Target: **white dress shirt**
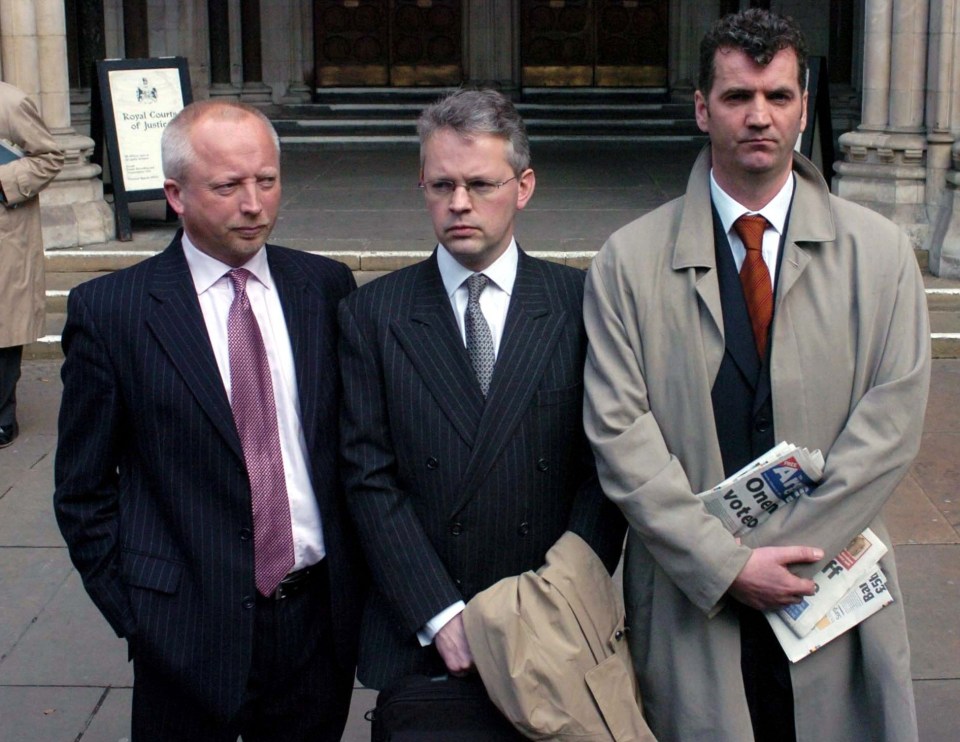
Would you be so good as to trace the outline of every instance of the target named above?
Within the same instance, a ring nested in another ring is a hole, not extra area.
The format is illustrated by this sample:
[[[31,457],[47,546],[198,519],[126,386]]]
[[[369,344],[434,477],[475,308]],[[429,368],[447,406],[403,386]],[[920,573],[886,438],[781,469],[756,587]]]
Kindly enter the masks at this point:
[[[489,280],[479,299],[482,312],[491,330],[495,354],[498,355],[516,275],[519,256],[516,240],[512,240],[502,255],[492,264],[482,272]],[[437,249],[437,260],[443,283],[455,314],[462,339],[466,346],[465,316],[470,293],[465,281],[475,272],[460,264],[441,243]]]
[[[496,357],[498,355],[518,266],[519,254],[516,239],[512,239],[504,253],[490,266],[482,272],[489,280],[479,299],[481,310],[490,328]],[[462,340],[466,346],[465,314],[469,297],[466,281],[475,272],[460,264],[443,245],[439,244],[437,248],[437,260],[442,280],[456,317]],[[429,620],[417,634],[421,646],[427,646],[432,643],[438,631],[466,607],[462,600],[456,602]]]
[[[734,227],[736,220],[744,214],[758,214],[766,218],[768,225],[763,235],[762,255],[771,279],[771,289],[775,284],[776,268],[780,245],[795,186],[795,177],[792,173],[778,193],[763,207],[758,211],[749,210],[726,193],[718,184],[711,168],[710,179],[711,197],[727,236],[738,273],[745,259],[746,249]]]
[[[243,267],[252,274],[246,285],[246,290],[264,342],[273,386],[286,487],[290,505],[295,560],[294,571],[310,566],[324,558],[325,552],[318,502],[311,483],[308,465],[309,458],[301,422],[299,399],[292,348],[280,299],[270,272],[265,249],[261,249]],[[227,275],[231,267],[200,251],[184,232],[181,240],[221,378],[229,400],[231,392],[227,321],[234,294],[233,285]]]

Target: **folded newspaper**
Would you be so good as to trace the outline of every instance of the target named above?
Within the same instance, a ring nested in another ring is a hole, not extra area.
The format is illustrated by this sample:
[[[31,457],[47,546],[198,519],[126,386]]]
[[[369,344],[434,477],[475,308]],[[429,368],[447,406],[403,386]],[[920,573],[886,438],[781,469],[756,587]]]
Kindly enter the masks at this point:
[[[710,513],[720,519],[735,536],[740,536],[756,527],[779,508],[812,491],[822,476],[824,461],[819,450],[810,451],[782,442],[747,466],[712,489],[700,494],[705,506]]]
[[[767,618],[786,655],[791,662],[795,663],[812,653],[894,601],[887,587],[886,578],[881,569],[877,569],[864,580],[849,590],[815,625],[805,637],[799,638],[776,613],[768,613]]]
[[[801,639],[811,632],[817,624],[848,591],[876,571],[879,560],[887,551],[887,546],[868,528],[853,539],[844,550],[813,576],[816,592],[797,603],[777,610],[775,615]]]
[[[888,549],[869,528],[851,540],[847,547],[814,576],[816,592],[799,603],[765,614],[788,657],[794,662],[811,653],[893,601],[887,588],[885,578],[876,565]],[[739,537],[756,527],[781,507],[789,507],[796,499],[813,491],[822,477],[824,461],[819,449],[812,451],[782,442],[712,489],[699,494],[707,510],[720,519],[731,533]]]

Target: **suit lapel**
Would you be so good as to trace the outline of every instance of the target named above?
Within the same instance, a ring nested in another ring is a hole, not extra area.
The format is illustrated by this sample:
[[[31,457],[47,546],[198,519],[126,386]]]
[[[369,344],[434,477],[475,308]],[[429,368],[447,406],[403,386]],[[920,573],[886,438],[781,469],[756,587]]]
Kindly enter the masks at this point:
[[[146,319],[146,323],[216,429],[241,459],[242,453],[232,413],[213,352],[189,269],[178,237],[158,258],[150,290],[150,294],[156,302],[153,310]]]
[[[318,380],[329,375],[329,359],[334,358],[333,340],[324,329],[324,323],[318,321],[328,309],[317,292],[311,291],[305,277],[282,251],[268,245],[267,254],[271,275],[278,291],[293,355],[302,427],[308,449],[314,449],[316,430],[311,422],[319,418],[317,408],[319,401],[313,390],[318,389]]]
[[[434,256],[419,265],[413,280],[410,312],[390,323],[392,331],[436,401],[463,440],[469,445],[473,446],[484,407],[484,400],[466,350]]]
[[[543,277],[535,262],[520,251],[517,276],[491,385],[476,435],[476,443],[458,489],[463,494],[451,516],[457,513],[475,496],[480,484],[528,410],[533,396],[540,382],[566,318],[566,312],[552,306]]]

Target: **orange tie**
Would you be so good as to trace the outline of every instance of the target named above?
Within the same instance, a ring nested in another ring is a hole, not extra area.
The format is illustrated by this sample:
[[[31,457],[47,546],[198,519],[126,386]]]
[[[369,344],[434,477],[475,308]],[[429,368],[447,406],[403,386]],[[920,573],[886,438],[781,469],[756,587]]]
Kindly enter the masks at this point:
[[[773,311],[773,299],[770,275],[762,255],[762,243],[763,235],[768,223],[764,217],[757,215],[743,215],[734,223],[734,228],[746,247],[746,255],[740,271],[740,278],[752,326],[756,347],[761,360],[765,359],[768,333]]]

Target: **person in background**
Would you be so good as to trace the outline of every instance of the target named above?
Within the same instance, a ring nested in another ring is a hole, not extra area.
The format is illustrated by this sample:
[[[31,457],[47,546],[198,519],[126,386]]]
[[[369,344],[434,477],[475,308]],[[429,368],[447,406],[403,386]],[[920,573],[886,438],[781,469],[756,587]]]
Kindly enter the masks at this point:
[[[0,258],[0,410],[0,449],[11,445],[19,434],[16,398],[16,388],[20,377],[23,346],[44,335],[45,309],[44,255],[41,231],[41,216],[38,195],[61,171],[65,159],[43,121],[33,100],[16,87],[0,81],[0,138],[17,149],[0,146]]]

